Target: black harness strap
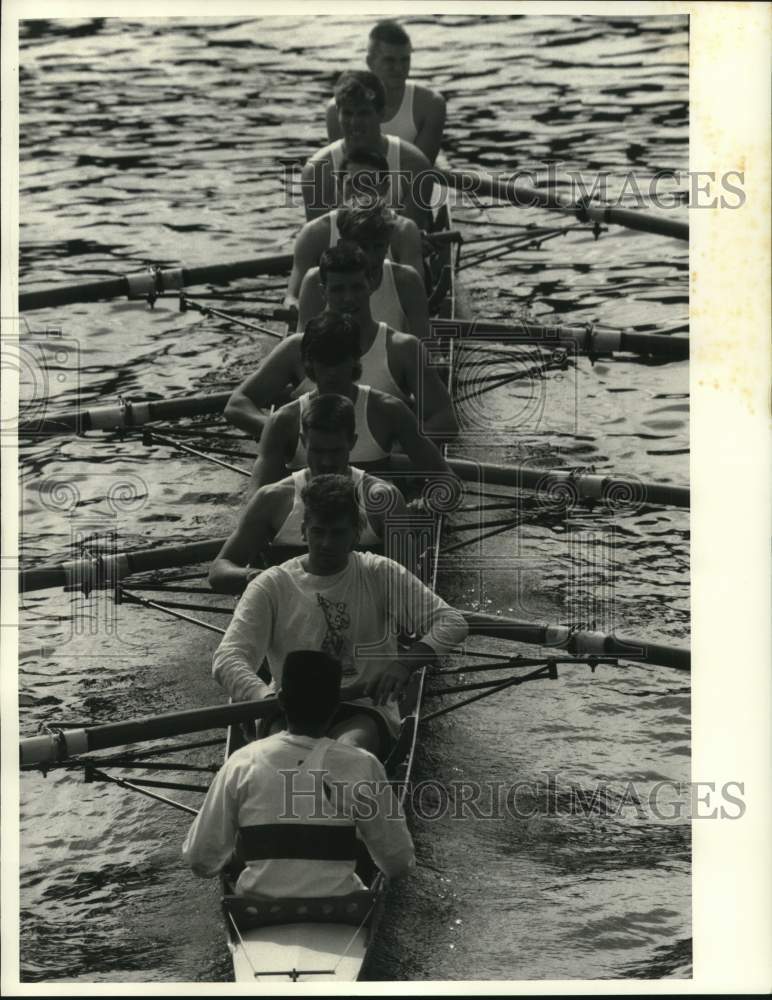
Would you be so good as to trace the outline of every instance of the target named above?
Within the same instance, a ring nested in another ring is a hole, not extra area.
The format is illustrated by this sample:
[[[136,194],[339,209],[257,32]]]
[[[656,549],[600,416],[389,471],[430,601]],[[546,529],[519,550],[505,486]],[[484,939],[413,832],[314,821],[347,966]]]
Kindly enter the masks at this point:
[[[244,861],[254,861],[276,859],[346,861],[355,861],[358,856],[358,843],[353,825],[308,824],[294,823],[279,823],[240,827],[239,832],[239,853]]]

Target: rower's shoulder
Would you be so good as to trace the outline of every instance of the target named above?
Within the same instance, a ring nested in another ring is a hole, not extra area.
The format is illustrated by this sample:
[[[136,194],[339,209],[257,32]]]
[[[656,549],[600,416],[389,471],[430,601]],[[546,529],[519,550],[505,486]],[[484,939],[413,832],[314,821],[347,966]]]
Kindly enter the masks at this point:
[[[304,224],[297,235],[296,244],[303,244],[323,238],[329,239],[330,225],[330,213],[328,212],[309,221]]]
[[[421,149],[414,144],[400,137],[400,158],[402,164],[410,164],[423,170],[431,170],[432,166],[430,162]]]
[[[394,261],[390,261],[390,265],[392,273],[400,291],[404,291],[412,295],[420,295],[425,297],[426,292],[424,282],[412,266]]]
[[[427,86],[413,82],[414,94],[414,105],[418,110],[433,111],[444,111],[446,107],[446,100],[439,92]]]
[[[308,159],[306,165],[311,165],[313,166],[331,159],[336,149],[341,148],[343,143],[343,139],[337,139],[321,148]]]

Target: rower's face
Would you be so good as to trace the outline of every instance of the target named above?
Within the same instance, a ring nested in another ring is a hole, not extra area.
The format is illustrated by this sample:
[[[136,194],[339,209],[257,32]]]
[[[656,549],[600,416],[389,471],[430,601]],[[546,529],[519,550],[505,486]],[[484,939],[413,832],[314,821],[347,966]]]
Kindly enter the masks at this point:
[[[411,49],[409,45],[395,45],[380,42],[368,56],[367,62],[370,69],[382,82],[387,90],[400,88],[409,77],[411,61]]]
[[[301,433],[307,455],[307,463],[312,477],[325,474],[345,474],[348,468],[350,451],[356,440],[356,436],[351,441],[345,432],[331,432],[311,428],[306,432]]]
[[[360,317],[365,311],[369,310],[369,300],[371,289],[369,278],[365,271],[358,271],[342,272],[328,271],[326,275],[326,283],[322,286],[326,305],[333,311]]]
[[[342,571],[346,566],[350,552],[354,549],[358,536],[358,531],[349,518],[345,517],[329,520],[324,520],[312,515],[307,515],[304,524],[304,531],[313,573],[330,574]]]
[[[339,123],[343,137],[352,149],[368,149],[373,147],[380,137],[380,131],[381,115],[369,101],[357,102],[346,100],[337,105],[337,111]]]

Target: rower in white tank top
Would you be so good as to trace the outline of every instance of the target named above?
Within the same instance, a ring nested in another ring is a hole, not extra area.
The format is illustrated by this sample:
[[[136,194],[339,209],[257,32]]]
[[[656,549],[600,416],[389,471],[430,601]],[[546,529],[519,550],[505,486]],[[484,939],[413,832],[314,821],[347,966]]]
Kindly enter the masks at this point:
[[[294,496],[293,505],[287,517],[274,538],[273,544],[289,546],[305,546],[306,542],[302,535],[301,528],[304,515],[304,505],[300,494],[309,482],[309,470],[304,467],[292,473]],[[350,467],[349,472],[355,488],[362,516],[362,529],[359,540],[360,545],[376,545],[381,541],[373,528],[366,512],[363,491],[365,473],[361,469]]]
[[[403,184],[400,171],[401,161],[400,139],[394,135],[383,135],[387,142],[386,158],[390,175],[388,192],[385,199],[388,206],[396,210],[400,205]],[[340,175],[342,171],[342,165],[344,157],[344,140],[340,139],[329,145],[330,155],[334,176]]]
[[[395,115],[388,121],[381,123],[381,133],[397,137],[407,142],[414,143],[418,133],[418,129],[413,115],[414,97],[414,84],[407,82],[405,86],[402,101]]]
[[[371,313],[374,319],[385,322],[388,326],[401,331],[406,330],[408,326],[407,316],[402,306],[397,289],[392,268],[390,249],[383,265],[382,276],[380,284],[370,296]],[[338,226],[338,209],[329,212],[330,222],[330,247],[335,247],[341,238]]]
[[[411,406],[411,400],[394,380],[389,367],[388,358],[388,325],[384,322],[379,322],[375,338],[367,353],[363,355],[360,360],[362,370],[361,382],[383,392],[396,397]]]
[[[357,440],[350,454],[349,459],[350,464],[372,463],[382,461],[390,456],[390,452],[384,450],[372,435],[367,419],[367,409],[370,390],[370,386],[366,384],[357,384],[357,396],[354,402],[355,414],[355,429],[357,436]],[[287,466],[292,469],[304,469],[307,465],[307,453],[299,434],[295,454]],[[299,426],[302,426],[303,416],[308,406],[312,393],[308,392],[299,397],[300,409]]]

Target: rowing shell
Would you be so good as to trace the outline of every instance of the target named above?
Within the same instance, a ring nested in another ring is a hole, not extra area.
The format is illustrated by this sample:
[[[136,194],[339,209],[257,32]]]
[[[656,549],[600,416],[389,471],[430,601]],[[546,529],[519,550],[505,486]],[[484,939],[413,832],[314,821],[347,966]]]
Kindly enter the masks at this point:
[[[261,900],[235,896],[232,883],[224,880],[223,906],[235,981],[256,983],[355,981],[359,979],[370,955],[384,906],[387,882],[364,851],[356,870],[367,889],[343,897]],[[399,736],[389,758],[384,762],[387,773],[404,807],[413,770],[426,669],[420,669],[412,678],[401,704],[403,719]],[[457,291],[451,261],[452,247],[446,242],[434,262],[432,283],[435,311],[444,319],[456,318]],[[443,516],[438,515],[435,519],[425,566],[424,580],[436,590]],[[450,229],[450,212],[446,203],[436,209],[434,229],[438,231]],[[242,729],[232,726],[228,733],[226,756],[243,744]],[[452,352],[449,361],[449,374],[452,368]]]

